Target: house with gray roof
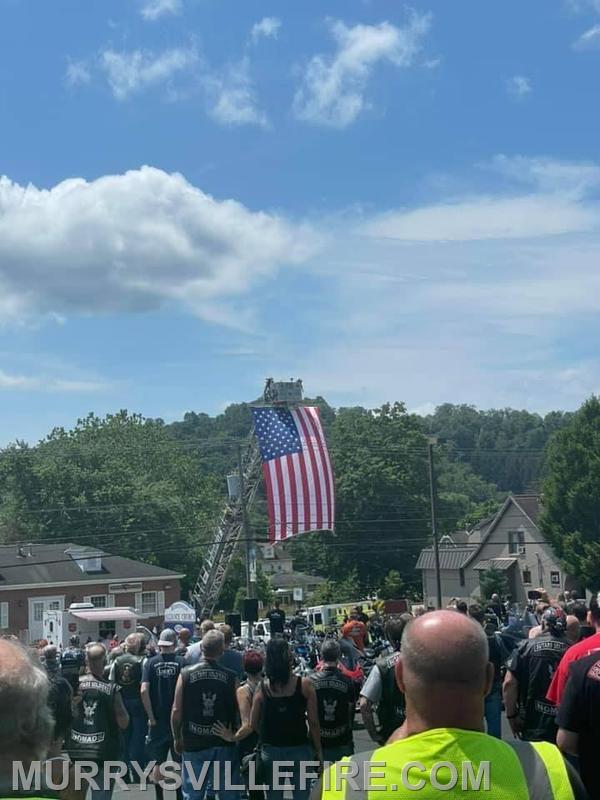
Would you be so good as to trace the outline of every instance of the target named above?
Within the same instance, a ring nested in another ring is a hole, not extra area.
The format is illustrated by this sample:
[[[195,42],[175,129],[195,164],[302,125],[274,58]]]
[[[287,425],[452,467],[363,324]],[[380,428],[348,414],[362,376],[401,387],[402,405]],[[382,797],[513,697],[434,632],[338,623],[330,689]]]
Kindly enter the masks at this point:
[[[38,641],[42,636],[43,613],[47,610],[67,610],[72,603],[88,602],[97,607],[129,606],[135,608],[140,622],[149,627],[162,623],[164,609],[180,598],[180,581],[184,575],[144,562],[108,553],[101,549],[72,543],[34,543],[26,545],[0,545],[0,634],[12,633],[28,643]]]
[[[480,576],[483,571],[493,568],[505,572],[512,600],[524,606],[528,591],[542,586],[553,596],[571,587],[571,581],[564,572],[554,552],[543,536],[538,526],[540,511],[540,498],[536,495],[509,495],[497,513],[481,521],[469,531],[441,538],[439,547],[442,600],[444,608],[454,597],[476,603],[480,598]],[[422,550],[415,566],[422,572],[424,602],[435,607],[437,595],[434,550],[430,547]]]

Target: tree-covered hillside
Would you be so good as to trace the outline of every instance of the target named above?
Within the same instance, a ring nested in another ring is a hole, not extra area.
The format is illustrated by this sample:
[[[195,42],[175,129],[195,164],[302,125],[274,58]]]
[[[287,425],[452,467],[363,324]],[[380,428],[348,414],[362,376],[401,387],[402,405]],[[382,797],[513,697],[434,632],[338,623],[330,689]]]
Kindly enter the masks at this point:
[[[235,469],[238,443],[246,441],[251,429],[251,404],[235,404],[217,417],[194,411],[169,425],[123,411],[100,419],[90,414],[71,430],[56,429],[35,447],[16,443],[0,453],[0,538],[4,543],[28,540],[57,540],[91,544],[188,573],[187,589],[194,582],[226,492],[226,475]],[[414,570],[415,557],[431,537],[426,433],[441,437],[436,452],[439,527],[442,534],[468,524],[494,509],[507,491],[519,492],[538,485],[543,469],[543,451],[551,435],[566,424],[570,417],[557,411],[544,417],[519,410],[480,411],[468,406],[443,405],[427,418],[409,414],[400,402],[377,409],[331,408],[322,397],[305,402],[319,404],[336,474],[337,498],[337,532],[302,536],[291,545],[298,569],[323,575],[329,582],[323,591],[346,581],[358,583],[357,590],[412,585],[418,577]],[[266,508],[262,486],[249,516],[257,538],[266,540]],[[224,602],[230,604],[243,577],[238,564],[229,576]]]

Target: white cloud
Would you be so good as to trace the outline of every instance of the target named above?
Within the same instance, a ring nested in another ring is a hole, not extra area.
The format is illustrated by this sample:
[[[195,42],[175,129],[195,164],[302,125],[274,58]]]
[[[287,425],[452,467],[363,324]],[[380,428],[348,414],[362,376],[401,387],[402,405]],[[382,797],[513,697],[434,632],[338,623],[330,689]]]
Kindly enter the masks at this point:
[[[261,37],[277,39],[282,24],[280,19],[273,17],[265,17],[259,22],[254,24],[251,30],[250,38],[252,42],[256,43]]]
[[[39,391],[45,391],[71,393],[93,393],[103,391],[110,388],[109,384],[99,381],[74,380],[45,376],[27,376],[19,374],[12,374],[0,369],[0,390]]]
[[[507,80],[506,87],[507,91],[510,97],[517,100],[522,100],[532,92],[532,87],[529,78],[520,75],[516,75]]]
[[[167,14],[177,14],[181,12],[182,8],[182,0],[146,0],[141,9],[141,13],[144,18],[149,21],[154,21]]]
[[[138,50],[127,52],[118,52],[110,49],[102,52],[100,56],[100,65],[105,74],[114,96],[119,100],[124,100],[130,95],[148,88],[168,82],[174,75],[187,70],[197,62],[197,53],[191,48],[175,48],[163,52],[157,55],[146,51]]]
[[[0,177],[0,311],[8,322],[42,314],[128,312],[154,309],[175,302],[208,319],[237,323],[238,314],[231,314],[227,302],[263,279],[273,276],[280,266],[303,261],[315,246],[316,238],[307,228],[294,226],[278,215],[251,211],[234,200],[217,200],[187,182],[183,176],[147,167],[120,175],[108,176],[89,182],[82,179],[68,179],[48,190],[18,184]]]
[[[88,64],[83,61],[73,61],[69,60],[66,71],[65,80],[69,87],[74,87],[91,83],[91,73]]]
[[[419,209],[388,213],[368,223],[364,230],[367,235],[409,241],[469,241],[493,239],[537,238],[593,229],[598,223],[597,212],[572,202],[565,198],[539,195],[529,195],[520,197],[500,198],[489,196],[481,196],[428,206]]]
[[[373,405],[400,398],[412,409],[426,409],[446,401],[474,404],[484,407],[524,407],[536,410],[576,407],[587,395],[600,389],[600,358],[590,356],[590,344],[600,337],[600,178],[597,164],[502,156],[475,170],[472,177],[479,190],[485,181],[485,193],[446,200],[437,185],[429,205],[396,210],[381,218],[359,210],[326,222],[333,234],[312,264],[312,279],[321,282],[319,296],[313,297],[312,318],[301,320],[305,328],[319,330],[319,341],[293,369],[333,403]],[[363,231],[381,226],[382,220],[392,225],[391,238],[364,236]],[[288,356],[280,362],[269,369],[285,374]]]
[[[600,185],[600,166],[592,162],[568,162],[547,158],[532,158],[519,156],[509,157],[502,155],[497,155],[487,164],[481,165],[503,174],[515,182],[528,184],[548,193],[565,192],[569,194],[581,195]]]
[[[567,162],[548,158],[510,157],[499,155],[480,166],[487,172],[508,180],[509,186],[498,187],[490,193],[452,197],[419,208],[394,210],[372,217],[362,227],[362,232],[369,236],[409,242],[453,242],[487,240],[535,239],[598,230],[600,226],[597,206],[586,197],[600,186],[600,165],[590,162]],[[514,184],[525,185],[529,191],[516,193]]]
[[[573,48],[577,50],[583,50],[594,49],[600,47],[600,25],[595,25],[583,33],[573,44]]]
[[[268,127],[268,120],[265,112],[260,109],[254,85],[250,76],[248,59],[244,58],[241,62],[229,66],[222,74],[214,73],[204,78],[203,82],[207,92],[209,101],[209,114],[217,123],[227,126],[253,125]]]
[[[431,24],[431,16],[414,13],[405,27],[397,27],[387,22],[374,25],[359,24],[350,28],[340,21],[332,22],[331,29],[337,48],[333,56],[315,55],[306,67],[302,83],[294,96],[294,111],[297,118],[310,123],[340,128],[346,127],[354,121],[368,105],[365,94],[368,81],[375,66],[380,62],[387,62],[397,67],[408,67],[413,64]]]

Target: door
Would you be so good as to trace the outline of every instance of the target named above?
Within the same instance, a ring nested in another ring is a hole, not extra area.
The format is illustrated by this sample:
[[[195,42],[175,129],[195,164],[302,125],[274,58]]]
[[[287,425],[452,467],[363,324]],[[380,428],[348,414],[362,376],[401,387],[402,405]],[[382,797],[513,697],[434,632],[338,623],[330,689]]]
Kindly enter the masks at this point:
[[[64,596],[52,596],[48,597],[43,597],[29,598],[29,639],[31,643],[43,638],[43,615],[46,610],[64,610]]]

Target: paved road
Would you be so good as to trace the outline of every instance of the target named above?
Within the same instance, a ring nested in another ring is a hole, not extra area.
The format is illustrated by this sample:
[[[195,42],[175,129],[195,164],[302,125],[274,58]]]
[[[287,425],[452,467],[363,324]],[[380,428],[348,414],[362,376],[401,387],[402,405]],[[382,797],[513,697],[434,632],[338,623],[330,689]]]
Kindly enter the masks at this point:
[[[113,800],[154,800],[155,794],[154,790],[142,791],[137,787],[132,787],[126,790],[116,791],[113,796]],[[354,734],[355,748],[356,752],[368,751],[373,748],[373,743],[364,729],[357,729]],[[509,726],[503,714],[502,726],[503,738],[508,739],[512,738]],[[175,800],[175,792],[165,792],[165,800]]]

